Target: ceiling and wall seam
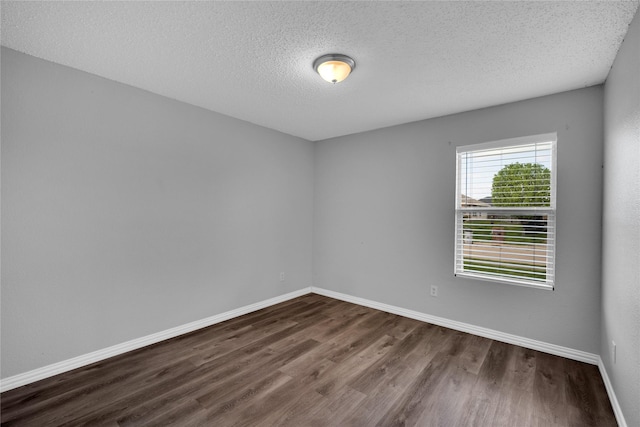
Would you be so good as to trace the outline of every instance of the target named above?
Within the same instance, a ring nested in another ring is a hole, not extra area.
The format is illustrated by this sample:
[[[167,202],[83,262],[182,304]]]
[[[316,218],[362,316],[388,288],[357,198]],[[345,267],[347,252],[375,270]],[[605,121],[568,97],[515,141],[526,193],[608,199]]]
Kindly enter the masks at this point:
[[[529,99],[604,83],[639,1],[607,2],[299,2],[114,2],[2,1],[1,44],[18,51],[278,131],[315,141]],[[313,60],[326,53],[343,53],[353,57],[358,66],[347,80],[334,86],[324,82],[312,68]]]

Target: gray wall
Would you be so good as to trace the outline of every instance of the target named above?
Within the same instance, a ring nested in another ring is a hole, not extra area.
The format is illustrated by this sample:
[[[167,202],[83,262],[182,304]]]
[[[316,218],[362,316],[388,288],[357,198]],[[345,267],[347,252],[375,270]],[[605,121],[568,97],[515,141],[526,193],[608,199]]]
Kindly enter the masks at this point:
[[[3,378],[263,300],[311,285],[313,196],[313,143],[2,48],[2,318],[2,374]],[[285,284],[279,282],[279,271],[287,272]]]
[[[602,162],[603,138],[603,88],[598,86],[580,90],[328,140],[316,143],[315,158],[314,284],[322,288],[588,352],[599,353]],[[556,131],[558,133],[557,274],[556,291],[546,291],[453,277],[454,242],[455,146]],[[429,285],[439,285],[439,298],[429,297]]]
[[[589,352],[601,353],[630,425],[637,424],[639,323],[639,280],[638,141],[638,20],[637,16],[606,85],[606,167],[602,317],[600,291],[603,122],[603,87],[596,87],[319,142],[315,144],[2,48],[2,374],[3,378],[256,302],[311,285],[312,260],[315,286]],[[453,277],[455,146],[554,131],[558,132],[558,261],[556,291],[550,292]],[[607,351],[611,338],[618,342],[618,362],[614,366]],[[428,296],[431,283],[439,286],[439,298]],[[288,275],[284,285],[277,280],[280,270]]]
[[[603,224],[602,334],[601,356],[626,419],[629,426],[640,426],[640,76],[640,14],[636,14],[611,70],[605,85],[604,199]],[[611,349],[611,340],[617,343],[617,361],[613,363]]]

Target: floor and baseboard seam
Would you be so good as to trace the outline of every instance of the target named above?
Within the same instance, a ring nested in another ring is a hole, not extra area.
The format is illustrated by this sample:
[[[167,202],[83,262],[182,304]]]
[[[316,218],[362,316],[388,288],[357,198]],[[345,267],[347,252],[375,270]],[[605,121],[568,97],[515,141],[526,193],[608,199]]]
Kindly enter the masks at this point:
[[[314,293],[336,299],[456,330],[515,345],[595,365],[599,367],[618,424],[622,427],[627,425],[604,365],[599,355],[481,327],[395,306],[316,287],[307,287],[299,290],[186,324],[69,359],[0,380],[0,393],[47,378],[156,343],[228,320],[310,293]]]
[[[309,293],[311,288],[307,288],[292,292],[209,317],[152,334],[72,358],[19,374],[0,380],[0,393],[22,386],[100,361],[131,351],[191,332],[283,302]]]
[[[611,382],[603,362],[600,356],[598,358],[598,367],[606,389],[617,422],[619,427],[628,427],[622,411]]]

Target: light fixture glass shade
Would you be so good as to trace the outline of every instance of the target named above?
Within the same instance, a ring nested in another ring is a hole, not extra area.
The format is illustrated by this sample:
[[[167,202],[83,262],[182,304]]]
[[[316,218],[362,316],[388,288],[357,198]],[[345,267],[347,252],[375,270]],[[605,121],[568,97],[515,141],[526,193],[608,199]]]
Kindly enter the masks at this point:
[[[328,61],[323,63],[318,66],[317,71],[323,79],[328,82],[335,83],[343,81],[351,72],[351,67],[347,63],[339,61]]]
[[[330,55],[325,55],[317,59],[314,63],[314,68],[323,79],[331,83],[337,83],[342,81],[348,77],[351,72],[355,67],[355,62],[350,58],[344,55],[336,54],[328,54]]]

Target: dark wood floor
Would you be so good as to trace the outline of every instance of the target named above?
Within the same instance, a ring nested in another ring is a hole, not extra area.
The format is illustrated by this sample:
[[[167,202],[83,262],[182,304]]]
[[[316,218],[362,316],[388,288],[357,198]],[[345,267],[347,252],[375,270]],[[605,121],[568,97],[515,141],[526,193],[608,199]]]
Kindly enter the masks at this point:
[[[316,295],[311,294],[145,348],[3,393],[1,397],[2,425],[52,426],[69,425],[145,426],[149,425],[210,426],[398,426],[616,426],[615,419],[597,367]]]

